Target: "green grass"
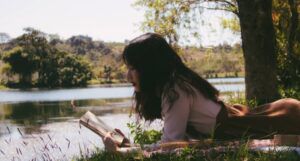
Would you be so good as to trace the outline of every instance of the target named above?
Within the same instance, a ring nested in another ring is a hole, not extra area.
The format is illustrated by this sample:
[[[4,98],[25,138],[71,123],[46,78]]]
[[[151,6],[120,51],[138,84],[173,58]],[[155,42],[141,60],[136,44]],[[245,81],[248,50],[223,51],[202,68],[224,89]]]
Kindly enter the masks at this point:
[[[91,157],[84,157],[74,160],[81,161],[203,161],[260,161],[296,161],[300,160],[300,156],[296,152],[290,151],[286,151],[278,152],[270,151],[266,152],[250,151],[245,147],[241,146],[237,151],[228,150],[224,152],[219,152],[215,150],[207,151],[203,151],[195,149],[189,148],[183,149],[179,154],[174,152],[173,153],[159,154],[155,154],[150,157],[145,157],[140,154],[119,154],[102,151],[95,152]]]

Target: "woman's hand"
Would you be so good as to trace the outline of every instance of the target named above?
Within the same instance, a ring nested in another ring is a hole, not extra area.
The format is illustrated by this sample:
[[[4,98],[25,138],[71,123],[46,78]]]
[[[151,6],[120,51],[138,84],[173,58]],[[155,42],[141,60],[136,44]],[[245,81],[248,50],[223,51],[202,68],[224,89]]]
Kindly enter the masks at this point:
[[[115,131],[124,137],[123,143],[122,143],[121,147],[130,147],[131,146],[130,143],[129,139],[127,138],[126,137],[121,131],[120,129],[115,128]]]
[[[112,137],[112,133],[110,132],[108,133],[107,134],[103,139],[102,137],[102,139],[105,146],[105,149],[108,151],[115,152],[119,150],[120,148],[114,141]],[[128,147],[130,146],[130,142],[121,131],[122,130],[116,129],[114,130],[124,137],[124,140],[121,146],[122,147]]]
[[[111,133],[110,131],[108,134],[107,132],[107,135],[103,138],[102,139],[106,150],[111,152],[115,152],[117,151],[119,147],[118,146],[113,140]]]

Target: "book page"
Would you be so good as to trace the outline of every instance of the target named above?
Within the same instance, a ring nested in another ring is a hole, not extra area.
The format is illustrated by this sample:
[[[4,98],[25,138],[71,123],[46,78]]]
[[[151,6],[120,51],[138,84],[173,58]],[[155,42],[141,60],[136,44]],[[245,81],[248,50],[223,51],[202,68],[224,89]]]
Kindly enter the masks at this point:
[[[112,128],[106,124],[99,118],[89,111],[87,111],[80,119],[80,123],[94,132],[101,136],[102,138],[106,136],[108,132],[109,132],[113,133],[111,134],[114,141],[119,145],[121,145],[124,139],[124,136],[123,136],[117,132]]]

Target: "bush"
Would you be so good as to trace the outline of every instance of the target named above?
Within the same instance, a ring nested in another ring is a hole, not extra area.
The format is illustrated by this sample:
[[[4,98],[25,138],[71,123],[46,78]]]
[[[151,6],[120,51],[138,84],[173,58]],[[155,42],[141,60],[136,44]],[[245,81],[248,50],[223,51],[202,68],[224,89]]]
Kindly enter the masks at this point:
[[[139,123],[127,123],[127,125],[130,130],[131,135],[134,136],[134,143],[137,143],[141,145],[147,144],[151,144],[156,142],[160,140],[162,135],[162,133],[161,131],[153,130],[147,130],[143,129],[141,124]]]

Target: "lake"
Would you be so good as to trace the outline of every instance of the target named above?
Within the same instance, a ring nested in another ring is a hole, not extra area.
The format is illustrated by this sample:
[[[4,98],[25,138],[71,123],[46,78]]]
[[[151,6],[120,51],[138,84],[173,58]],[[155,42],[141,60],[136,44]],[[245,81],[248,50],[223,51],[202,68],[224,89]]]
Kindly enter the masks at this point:
[[[92,111],[109,125],[120,129],[129,137],[129,130],[126,125],[126,123],[134,121],[134,118],[129,118],[129,113],[132,106],[132,102],[131,98],[133,93],[133,88],[129,86],[105,87],[107,86],[91,86],[93,87],[66,89],[50,89],[10,90],[0,91],[0,160],[63,160],[70,160],[76,156],[85,155],[89,155],[97,148],[103,148],[103,146],[101,138],[89,130],[79,125],[78,121],[80,116],[88,110]],[[244,78],[223,78],[221,79],[208,79],[214,86],[222,92],[240,92],[245,90]],[[161,122],[157,121],[149,127],[152,128],[161,128]],[[77,107],[75,110],[69,105],[72,99]]]
[[[133,88],[129,86],[113,87],[94,86],[94,87],[83,88],[65,89],[39,90],[41,89],[19,90],[0,91],[0,103],[10,103],[27,102],[50,101],[54,101],[77,100],[97,99],[118,98],[128,98],[132,96],[133,92]],[[207,79],[221,92],[229,92],[244,91],[245,87],[243,78],[217,78],[215,79]]]

